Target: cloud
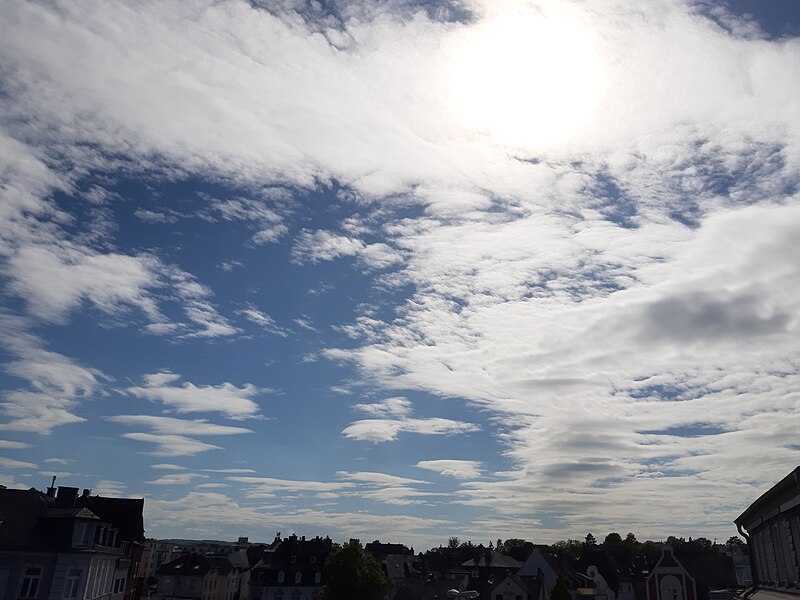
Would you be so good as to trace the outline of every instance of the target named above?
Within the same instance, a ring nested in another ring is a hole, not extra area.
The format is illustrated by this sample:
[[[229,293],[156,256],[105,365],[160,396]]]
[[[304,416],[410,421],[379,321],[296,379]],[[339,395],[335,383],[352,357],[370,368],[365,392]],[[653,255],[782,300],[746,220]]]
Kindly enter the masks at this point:
[[[36,464],[28,462],[2,457],[0,457],[0,466],[7,469],[35,469],[39,467]]]
[[[359,254],[366,246],[361,240],[343,235],[336,234],[328,231],[302,231],[295,242],[292,252],[294,261],[298,263],[308,262],[315,263],[323,261],[328,261],[345,256],[353,256]]]
[[[348,438],[363,441],[382,442],[395,440],[400,432],[405,432],[426,435],[450,435],[475,432],[481,429],[475,424],[435,417],[422,419],[410,417],[412,410],[410,401],[401,397],[396,397],[372,404],[356,404],[353,408],[370,415],[392,417],[384,419],[366,419],[354,422],[341,432]]]
[[[385,485],[391,485],[426,484],[426,481],[396,476],[388,474],[376,472],[356,472],[340,471],[336,474],[342,479],[366,484]]]
[[[164,475],[155,480],[144,482],[151,485],[187,485],[197,478],[209,477],[204,475],[193,473],[177,473],[173,474]]]
[[[245,494],[248,498],[271,497],[276,493],[315,492],[322,492],[337,491],[352,487],[353,484],[345,482],[328,482],[301,480],[289,480],[267,477],[235,476],[227,477],[228,481],[244,484],[246,488]]]
[[[138,432],[121,434],[123,438],[153,444],[157,447],[150,453],[157,456],[192,456],[199,453],[211,450],[221,449],[221,447],[196,440],[185,436],[177,435],[157,434]]]
[[[210,423],[205,420],[187,420],[161,416],[139,415],[117,415],[104,418],[108,421],[128,425],[149,427],[153,432],[163,434],[190,435],[236,435],[254,432],[248,428],[226,426]]]
[[[412,412],[412,403],[407,399],[402,397],[389,398],[377,403],[366,404],[362,403],[354,405],[353,408],[358,411],[376,417],[396,417],[401,418],[410,416]]]
[[[26,449],[31,447],[31,444],[23,442],[4,440],[0,440],[0,448],[5,449]]]
[[[279,326],[273,318],[250,305],[247,308],[236,311],[240,314],[244,316],[249,320],[262,328],[266,331],[285,338],[290,334],[289,330]]]
[[[199,412],[218,412],[231,419],[239,420],[258,417],[259,406],[251,399],[265,391],[251,384],[240,387],[227,382],[216,386],[199,386],[187,381],[180,385],[170,385],[176,382],[179,376],[173,373],[156,374],[157,380],[145,378],[145,385],[125,388],[126,393],[137,397],[160,402],[180,414]]]
[[[86,173],[167,173],[174,179],[196,175],[249,188],[336,185],[348,207],[376,218],[368,229],[343,222],[341,231],[304,229],[294,241],[292,260],[304,264],[346,258],[362,268],[395,268],[375,281],[408,296],[350,327],[351,343],[324,355],[354,362],[368,385],[459,398],[486,411],[501,428],[497,451],[513,467],[498,480],[465,483],[467,502],[503,516],[511,526],[538,523],[530,514],[558,514],[565,534],[585,532],[586,513],[608,525],[621,518],[643,535],[690,523],[724,535],[718,516],[730,513],[730,498],[751,497],[755,488],[779,478],[799,457],[787,429],[796,425],[797,339],[796,173],[800,160],[797,38],[770,39],[725,9],[672,0],[654,5],[613,0],[543,6],[539,17],[562,17],[589,37],[560,36],[593,51],[590,93],[550,98],[549,111],[494,111],[471,121],[451,76],[453,66],[510,3],[471,1],[464,6],[472,18],[447,20],[428,12],[352,3],[329,29],[323,16],[290,9],[264,10],[247,3],[202,5],[6,3],[0,7],[0,51],[4,57],[0,237],[7,291],[18,294],[34,318],[57,324],[85,306],[114,321],[145,320],[145,331],[169,336],[226,337],[239,332],[212,304],[213,291],[191,275],[155,256],[105,246],[51,198],[55,191],[76,194],[76,180]],[[78,402],[102,390],[103,375],[38,343],[12,348],[14,371],[29,387],[4,397],[10,429],[45,432],[60,424],[79,423]],[[507,81],[529,83],[539,96],[548,75],[574,72],[552,68],[559,53],[525,53]],[[354,423],[355,435],[390,440],[405,426],[431,427],[422,420],[395,414]],[[571,119],[566,136],[539,136],[540,118],[586,98],[591,118]],[[218,389],[164,384],[142,394],[188,413],[198,404],[161,393],[209,396]],[[246,525],[263,516],[217,496],[194,496],[166,507],[229,506]],[[651,494],[679,499],[654,522],[630,500]],[[236,202],[214,208],[217,219],[247,219],[254,205]],[[339,515],[299,511],[286,519],[345,527]],[[664,432],[710,421],[722,434],[691,437]],[[361,532],[383,531],[380,516],[349,516]],[[505,97],[503,108],[531,97],[526,88]],[[165,318],[170,303],[180,305],[185,323]],[[173,523],[202,528],[216,526],[182,517]],[[272,220],[264,241],[283,235]],[[391,526],[414,528],[423,523],[394,519]],[[251,398],[232,385],[233,402]],[[258,410],[244,405],[235,415],[252,416]],[[708,498],[703,515],[693,499]],[[97,189],[92,202],[111,202]],[[655,470],[665,477],[636,477]]]
[[[47,458],[42,462],[49,464],[54,464],[67,465],[74,462],[74,459],[62,458],[58,458],[55,457],[51,458]]]
[[[427,460],[418,462],[415,466],[420,468],[437,472],[442,475],[452,477],[459,479],[472,479],[480,477],[480,462],[467,460],[441,459],[443,460]]]
[[[288,232],[288,228],[283,222],[283,217],[264,202],[245,198],[234,198],[225,200],[209,199],[211,209],[210,214],[225,221],[241,221],[253,227],[258,231],[251,237],[251,242],[257,245],[276,242]],[[291,196],[284,190],[276,189],[267,194],[274,199],[290,200]]]
[[[185,470],[186,467],[179,465],[167,463],[160,463],[151,465],[151,468],[155,469],[166,470]]]

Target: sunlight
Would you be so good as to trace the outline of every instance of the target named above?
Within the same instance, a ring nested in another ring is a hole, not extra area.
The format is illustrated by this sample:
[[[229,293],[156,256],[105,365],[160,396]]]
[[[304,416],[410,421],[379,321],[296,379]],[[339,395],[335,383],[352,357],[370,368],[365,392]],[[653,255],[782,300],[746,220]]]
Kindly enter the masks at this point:
[[[497,142],[518,147],[535,148],[550,147],[564,142],[576,134],[592,115],[601,95],[601,62],[597,53],[594,33],[570,11],[558,5],[539,10],[526,6],[510,9],[489,19],[466,38],[456,50],[451,70],[453,99],[457,118],[466,126],[486,133]]]

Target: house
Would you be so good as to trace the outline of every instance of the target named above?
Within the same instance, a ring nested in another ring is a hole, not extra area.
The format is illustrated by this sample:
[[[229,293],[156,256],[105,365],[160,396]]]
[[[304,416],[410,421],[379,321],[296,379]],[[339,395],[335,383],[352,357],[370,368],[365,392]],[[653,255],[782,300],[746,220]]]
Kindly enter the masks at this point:
[[[750,600],[765,600],[776,595],[789,594],[800,597],[800,550],[796,547],[800,541],[800,465],[783,479],[753,502],[735,521],[739,532],[746,540],[750,552],[751,570],[754,588],[749,596]]]
[[[282,540],[279,536],[263,553],[261,558],[250,571],[249,586],[250,600],[314,600],[319,597],[322,587],[325,583],[324,574],[325,561],[332,550],[333,545],[330,539],[317,537],[309,540],[293,535]]]
[[[130,500],[91,496],[91,490],[85,490],[79,498],[78,488],[63,486],[57,488],[50,486],[45,493],[35,489],[21,490],[0,488],[0,598],[49,598],[70,599],[102,597],[109,600],[136,600],[139,588],[135,577],[144,536],[142,513],[144,499]]]
[[[479,597],[488,600],[544,600],[549,597],[545,589],[543,580],[529,579],[521,577],[512,573],[508,573],[496,580],[491,579],[479,582],[471,581],[468,585],[468,589],[473,589],[480,593]]]
[[[598,600],[635,600],[634,583],[634,576],[632,570],[621,565],[609,552],[602,550],[585,550],[578,561],[578,566],[593,582],[591,595]]]
[[[672,547],[665,544],[662,548],[662,555],[647,577],[646,586],[647,600],[697,600],[697,593],[695,580],[683,566],[674,555]]]

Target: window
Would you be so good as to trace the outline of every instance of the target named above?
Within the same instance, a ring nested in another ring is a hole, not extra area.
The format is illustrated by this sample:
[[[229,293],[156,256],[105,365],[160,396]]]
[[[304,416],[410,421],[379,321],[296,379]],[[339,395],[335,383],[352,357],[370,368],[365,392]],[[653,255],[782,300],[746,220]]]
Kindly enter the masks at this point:
[[[284,583],[285,577],[285,573],[282,569],[278,574],[278,582],[279,584]]]
[[[42,568],[40,567],[30,566],[25,568],[23,576],[22,583],[20,590],[19,599],[25,599],[36,598],[37,593],[42,573]]]
[[[320,571],[316,571],[315,576],[315,584],[319,584],[321,581],[321,573]]]
[[[113,593],[119,593],[124,591],[125,583],[125,578],[119,578],[114,581]]]
[[[302,577],[302,573],[301,571],[297,571],[295,574],[295,578],[294,580],[296,584],[302,583],[301,582]]]
[[[82,573],[82,569],[73,568],[68,571],[65,586],[64,599],[74,599],[78,598],[78,594]]]
[[[314,555],[313,554],[310,558],[310,563],[315,565],[317,557]]]
[[[290,560],[291,564],[295,564],[297,561],[297,556],[292,554]]]

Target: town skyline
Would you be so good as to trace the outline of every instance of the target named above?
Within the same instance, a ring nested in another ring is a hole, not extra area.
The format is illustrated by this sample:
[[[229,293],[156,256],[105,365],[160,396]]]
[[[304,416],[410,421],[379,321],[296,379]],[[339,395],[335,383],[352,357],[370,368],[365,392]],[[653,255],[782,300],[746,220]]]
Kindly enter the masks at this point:
[[[274,533],[397,540],[417,548],[448,539],[580,539],[589,531],[635,532],[646,540],[671,535],[725,540],[736,534],[733,519],[800,461],[800,69],[800,4],[792,1],[580,0],[202,0],[174,3],[93,0],[89,2],[6,2],[0,9],[0,485],[22,489],[68,484],[104,496],[145,498],[147,536],[267,540]]]

